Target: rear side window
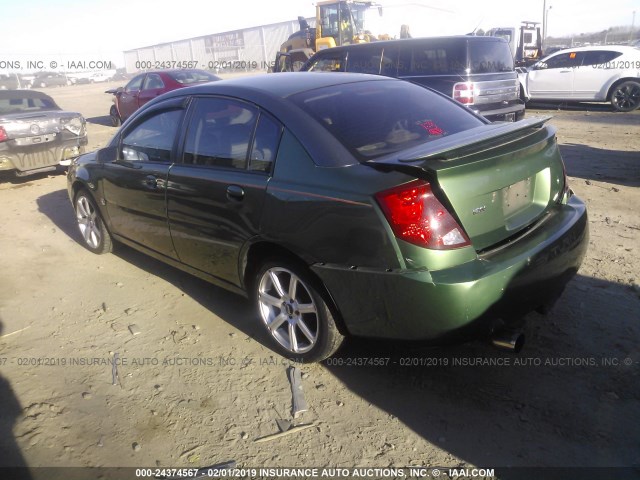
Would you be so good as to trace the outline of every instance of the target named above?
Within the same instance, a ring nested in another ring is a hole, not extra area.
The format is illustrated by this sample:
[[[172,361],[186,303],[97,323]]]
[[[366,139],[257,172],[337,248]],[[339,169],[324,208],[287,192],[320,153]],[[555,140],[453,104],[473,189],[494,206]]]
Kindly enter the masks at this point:
[[[183,163],[196,165],[228,168],[245,169],[247,164],[247,156],[257,117],[258,110],[247,104],[224,98],[202,98],[198,100],[189,124],[183,158]]]
[[[379,74],[380,72],[383,52],[381,47],[377,48],[360,48],[349,51],[347,59],[347,71],[356,73],[375,74]]]
[[[398,70],[399,75],[407,75],[411,76],[426,75],[436,75],[465,74],[467,68],[466,41],[450,41],[430,41],[418,44],[406,49],[401,49]]]
[[[474,74],[487,73],[494,73],[509,72],[514,70],[514,62],[509,45],[506,41],[481,41],[483,42],[470,41],[469,44],[470,73]]]
[[[586,51],[582,64],[582,66],[598,65],[607,63],[622,55],[622,52],[608,51]]]
[[[290,99],[297,105],[320,123],[352,153],[356,159],[362,162],[384,155],[393,153],[456,133],[482,125],[483,122],[457,103],[419,86],[403,81],[389,80],[350,83],[318,89],[293,95]]]
[[[282,129],[280,124],[263,113],[260,116],[253,143],[250,157],[249,170],[264,173],[270,173],[276,156],[281,135]]]

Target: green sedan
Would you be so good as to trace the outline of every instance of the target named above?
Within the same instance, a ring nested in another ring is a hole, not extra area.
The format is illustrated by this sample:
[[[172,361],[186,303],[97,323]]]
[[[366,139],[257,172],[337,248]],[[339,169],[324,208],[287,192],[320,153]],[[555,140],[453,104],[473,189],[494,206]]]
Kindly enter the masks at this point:
[[[404,81],[384,77],[341,73],[291,73],[247,77],[186,88],[162,95],[132,115],[105,148],[79,157],[68,170],[68,189],[85,247],[96,253],[110,252],[114,242],[123,243],[229,290],[249,297],[257,307],[256,318],[275,349],[286,357],[315,362],[334,354],[346,335],[437,342],[481,336],[503,338],[503,345],[517,350],[523,341],[516,329],[525,313],[552,305],[580,266],[589,240],[586,205],[571,193],[553,129],[542,119],[533,118],[513,123],[491,123],[441,94]]]

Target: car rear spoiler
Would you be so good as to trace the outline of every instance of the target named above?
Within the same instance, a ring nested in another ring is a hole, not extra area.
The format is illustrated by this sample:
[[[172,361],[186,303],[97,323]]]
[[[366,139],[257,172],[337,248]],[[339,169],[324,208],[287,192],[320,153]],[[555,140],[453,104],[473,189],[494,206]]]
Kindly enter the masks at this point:
[[[436,169],[435,163],[446,162],[475,153],[487,150],[519,140],[525,136],[527,132],[536,133],[552,116],[524,119],[517,122],[493,123],[457,133],[393,154],[366,161],[365,164],[379,169],[405,171],[409,172],[417,167],[425,171]]]

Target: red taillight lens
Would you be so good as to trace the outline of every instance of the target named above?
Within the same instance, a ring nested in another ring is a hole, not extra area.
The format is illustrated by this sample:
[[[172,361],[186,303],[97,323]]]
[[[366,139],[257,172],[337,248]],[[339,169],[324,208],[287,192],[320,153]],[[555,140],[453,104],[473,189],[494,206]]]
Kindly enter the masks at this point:
[[[0,142],[3,142],[7,140],[8,138],[8,136],[4,128],[0,126]]]
[[[470,105],[474,104],[474,85],[472,82],[454,83],[453,90],[453,99],[461,103],[466,105]]]
[[[566,165],[565,167],[564,161],[561,160],[563,173],[563,187],[559,198],[559,202],[565,202],[570,196],[570,188],[568,183],[568,179],[566,169]]]
[[[410,243],[427,248],[440,250],[457,248],[470,245],[470,241],[464,231],[452,216],[434,195],[428,182],[418,180],[377,194],[375,195],[395,235],[399,238]]]

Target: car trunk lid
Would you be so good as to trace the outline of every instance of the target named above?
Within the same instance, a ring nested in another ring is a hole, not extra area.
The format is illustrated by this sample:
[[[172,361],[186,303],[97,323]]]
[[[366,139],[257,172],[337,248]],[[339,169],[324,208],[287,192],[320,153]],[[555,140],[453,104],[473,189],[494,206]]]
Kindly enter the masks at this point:
[[[365,163],[376,168],[401,171],[430,182],[434,191],[457,218],[478,251],[487,249],[508,239],[537,221],[560,199],[564,188],[564,169],[555,138],[555,129],[544,125],[550,118],[533,118],[514,123],[486,125],[445,137],[395,154],[371,160]]]

